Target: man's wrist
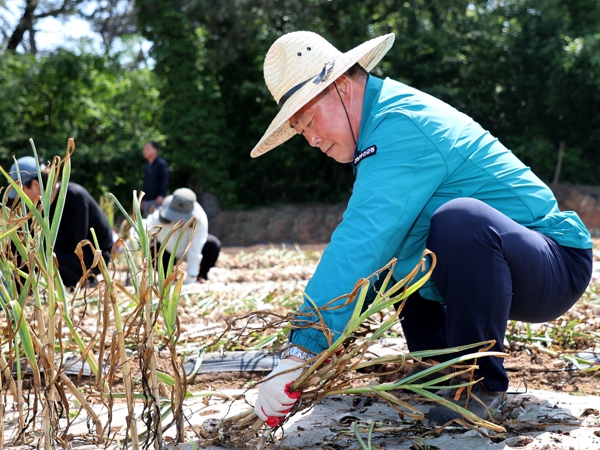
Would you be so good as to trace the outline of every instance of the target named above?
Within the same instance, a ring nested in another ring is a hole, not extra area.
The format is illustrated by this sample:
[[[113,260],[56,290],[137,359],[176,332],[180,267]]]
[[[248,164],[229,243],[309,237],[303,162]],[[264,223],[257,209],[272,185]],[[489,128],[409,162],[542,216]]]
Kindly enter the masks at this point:
[[[290,357],[295,357],[300,359],[304,361],[307,361],[314,358],[315,354],[306,351],[291,343],[281,354],[281,360]]]

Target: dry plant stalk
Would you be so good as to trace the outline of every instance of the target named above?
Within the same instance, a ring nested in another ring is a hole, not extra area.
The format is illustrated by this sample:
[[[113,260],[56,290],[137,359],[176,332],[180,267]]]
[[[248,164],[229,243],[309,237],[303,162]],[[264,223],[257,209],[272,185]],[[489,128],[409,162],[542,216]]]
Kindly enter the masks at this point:
[[[4,428],[5,414],[5,410],[4,397],[0,395],[0,448],[4,448]],[[0,392],[4,391],[3,390],[3,381],[4,377],[3,375],[3,371],[0,371]]]
[[[116,282],[111,283],[128,297],[135,306],[132,313],[123,322],[124,336],[135,337],[138,352],[142,392],[138,397],[142,397],[143,410],[140,417],[146,429],[139,437],[145,437],[144,448],[153,445],[157,449],[163,447],[162,433],[175,423],[177,431],[176,442],[182,442],[184,438],[183,401],[192,394],[187,391],[186,375],[181,358],[177,355],[176,346],[180,332],[177,310],[184,277],[179,265],[174,263],[175,249],[167,268],[163,266],[163,255],[168,241],[177,233],[191,227],[195,233],[196,223],[194,219],[185,224],[179,223],[175,225],[162,243],[161,248],[152,253],[154,231],[145,229],[139,206],[142,196],[138,198],[134,192],[134,216],[130,217],[111,193],[109,197],[126,216],[130,226],[138,240],[141,253],[141,263],[137,267],[129,250],[125,251],[135,291],[133,294],[122,285]],[[165,329],[161,339],[171,355],[171,371],[173,377],[159,371],[156,349],[159,343],[155,332],[158,328],[158,318],[160,314]],[[163,425],[164,411],[170,411],[174,417],[170,423]],[[101,270],[106,281],[111,279],[107,270],[104,266]],[[169,393],[171,402],[166,403],[162,393]],[[134,406],[135,397],[128,397],[128,405]],[[176,249],[184,232],[180,232],[175,245]]]
[[[487,351],[494,342],[479,343],[443,350],[415,352],[396,356],[384,356],[367,361],[363,360],[371,345],[375,344],[395,323],[404,305],[405,300],[426,282],[435,266],[435,255],[426,249],[420,262],[409,275],[388,289],[395,260],[367,279],[360,279],[341,306],[330,307],[344,297],[332,300],[324,309],[333,309],[355,303],[354,311],[342,335],[334,341],[331,332],[326,329],[319,310],[315,306],[316,316],[312,325],[303,324],[299,326],[319,328],[328,339],[330,347],[304,364],[304,370],[293,386],[293,390],[302,391],[302,396],[285,419],[316,406],[325,396],[340,395],[368,395],[384,400],[397,410],[401,417],[407,416],[416,419],[422,419],[423,415],[418,409],[394,395],[394,391],[407,390],[461,412],[469,424],[500,431],[502,427],[484,420],[427,390],[433,386],[443,387],[450,379],[472,373],[476,366],[466,362],[482,357],[502,357],[506,354]],[[231,417],[227,417],[218,422],[212,421],[205,422],[201,434],[204,439],[200,445],[245,446],[251,444],[262,448],[266,440],[273,438],[274,429],[269,428],[250,410]],[[371,386],[364,386],[365,380],[399,372],[408,366],[418,364],[423,360],[442,354],[449,354],[483,346],[478,352],[458,357],[425,370],[416,375],[393,382]],[[371,305],[365,303],[371,280],[387,271],[387,276]],[[368,322],[372,317],[394,306],[397,310],[381,323],[370,329]],[[364,368],[383,364],[396,364],[395,370],[387,373],[363,373]],[[437,379],[424,383],[418,380],[447,367],[457,368],[457,372],[446,375],[440,375]],[[290,328],[298,328],[298,320],[291,314],[284,318]],[[471,380],[463,384],[468,387],[476,382]],[[427,269],[427,258],[432,260]],[[420,271],[426,273],[418,278]],[[266,328],[277,326],[271,323]]]
[[[85,272],[82,281],[97,268],[104,278],[93,291],[89,291],[80,283],[70,292],[63,285],[52,249],[56,238],[65,201],[71,167],[70,158],[74,150],[74,141],[70,138],[64,159],[55,157],[50,167],[46,186],[39,177],[41,196],[33,203],[1,166],[0,171],[18,195],[18,200],[9,202],[5,190],[0,207],[0,307],[7,321],[0,354],[0,394],[11,392],[19,420],[11,444],[30,443],[39,434],[38,427],[41,422],[41,438],[37,445],[46,449],[54,448],[55,442],[66,448],[73,437],[68,431],[74,418],[70,416],[70,398],[75,399],[90,418],[94,428],[86,437],[91,443],[102,445],[114,438],[122,442],[124,447],[139,449],[146,434],[145,449],[153,444],[157,449],[162,447],[162,432],[175,422],[178,430],[178,443],[183,441],[183,400],[191,395],[186,389],[186,377],[181,359],[175,351],[180,332],[177,317],[177,307],[183,279],[181,270],[172,261],[167,268],[155,263],[149,249],[149,240],[143,227],[138,198],[134,195],[132,224],[138,232],[143,243],[141,254],[125,251],[129,279],[134,281],[134,292],[114,280],[102,256],[97,242],[82,241],[76,250]],[[90,367],[97,394],[84,393],[65,373],[65,352],[79,352],[79,359]],[[111,436],[113,399],[122,394],[113,392],[113,382],[122,374],[128,411],[127,429],[124,435]],[[174,377],[159,371],[155,347],[165,345],[171,353]],[[129,351],[133,348],[139,358],[143,382],[140,393],[133,377]],[[99,399],[108,409],[108,423],[102,424],[91,401]],[[94,333],[81,333],[81,324],[96,312],[97,327]],[[82,248],[87,245],[93,249],[95,259],[90,267],[85,267]],[[73,304],[84,309],[77,323],[74,319]],[[24,392],[24,379],[32,376],[29,392]],[[174,415],[171,423],[163,425],[168,410]],[[195,227],[194,223],[178,224],[173,232],[189,226]],[[150,412],[145,415],[135,408],[140,404]],[[115,203],[129,217],[113,195],[108,200]],[[124,309],[123,298],[135,307]],[[51,203],[55,206],[54,217],[50,219]],[[0,403],[0,418],[4,417],[4,405]],[[6,445],[4,432],[0,449]],[[147,430],[139,432],[141,424]],[[32,142],[35,159],[37,153]]]
[[[62,402],[65,397],[65,387],[60,378],[61,369],[55,357],[55,348],[62,348],[60,331],[65,293],[52,250],[66,194],[66,187],[70,174],[70,157],[75,147],[72,138],[68,143],[65,159],[55,158],[49,169],[47,187],[40,181],[40,196],[34,203],[25,194],[21,188],[4,170],[0,170],[20,198],[20,202],[12,202],[13,209],[9,209],[6,192],[2,201],[3,235],[2,250],[6,258],[2,262],[3,284],[0,292],[2,309],[6,312],[14,333],[10,338],[16,354],[9,360],[17,363],[17,395],[15,399],[20,416],[24,417],[25,410],[31,411],[35,420],[38,402],[42,407],[42,444],[45,449],[53,448],[55,439],[61,439],[54,431],[58,429],[59,411],[63,411]],[[32,369],[34,398],[33,405],[30,406],[22,391],[23,375],[20,371],[21,365],[21,349],[25,355],[28,366]],[[20,421],[17,441],[22,438],[28,425]],[[50,221],[50,206],[53,201],[57,205],[54,217]],[[30,315],[37,319],[35,329],[27,322]],[[61,168],[63,185],[59,189],[56,185]],[[40,296],[40,286],[44,291],[43,308]],[[35,157],[37,158],[35,147],[31,141]],[[34,305],[34,314],[28,313]],[[43,368],[43,382],[40,376]]]

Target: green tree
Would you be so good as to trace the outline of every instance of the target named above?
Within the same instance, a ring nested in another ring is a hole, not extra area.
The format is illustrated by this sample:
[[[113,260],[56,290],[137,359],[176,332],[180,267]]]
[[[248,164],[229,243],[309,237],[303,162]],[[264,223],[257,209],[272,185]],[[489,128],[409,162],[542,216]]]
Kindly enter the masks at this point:
[[[595,28],[590,23],[600,24],[599,4],[593,1],[565,2],[558,0],[507,1],[503,7],[492,11],[502,23],[502,30],[496,39],[505,52],[497,61],[488,61],[493,71],[492,85],[496,91],[495,102],[486,121],[500,138],[544,180],[551,182],[554,176],[559,148],[565,149],[561,180],[573,183],[596,184],[600,173],[600,156],[597,151],[599,122],[597,112],[599,104],[598,69],[593,62],[600,57],[597,44],[598,36],[589,33]]]
[[[155,72],[161,81],[160,94],[163,104],[161,129],[166,138],[164,155],[170,164],[175,187],[186,186],[201,192],[204,184],[208,184],[212,190],[218,192],[227,204],[228,195],[233,195],[233,189],[229,188],[231,178],[226,164],[233,142],[226,132],[225,124],[221,117],[224,108],[219,89],[210,76],[201,76],[200,43],[194,27],[186,13],[186,2],[178,0],[140,0],[136,3],[139,10],[138,17],[143,35],[154,43],[150,53],[155,60]]]
[[[158,112],[161,108],[155,77],[148,69],[126,70],[102,56],[91,54],[76,54],[69,51],[59,50],[47,56],[36,58],[30,55],[6,54],[0,59],[0,129],[0,163],[7,169],[12,163],[12,155],[17,157],[32,153],[27,139],[33,138],[41,157],[49,160],[55,155],[63,155],[68,137],[74,137],[77,147],[73,157],[72,179],[86,187],[97,198],[101,193],[110,191],[126,202],[130,201],[132,190],[141,187],[142,164],[141,149],[144,140],[161,139],[157,120]]]
[[[286,0],[136,0],[138,19],[142,35],[151,41],[154,70],[122,66],[120,55],[113,53],[109,59],[95,55],[60,51],[35,59],[7,52],[0,61],[0,158],[10,164],[9,155],[29,152],[26,139],[33,136],[45,154],[60,153],[68,136],[77,138],[74,179],[84,180],[96,192],[110,189],[128,196],[131,189],[139,187],[142,161],[139,152],[144,140],[159,140],[172,170],[172,189],[186,185],[200,194],[204,189],[218,195],[225,207],[240,208],[278,202],[325,202],[346,199],[353,182],[351,166],[336,163],[297,137],[256,160],[248,155],[278,110],[263,80],[262,63],[269,47],[281,34],[301,29],[319,32],[343,52],[382,33],[395,32],[397,42],[374,71],[375,76],[395,78],[442,99],[479,121],[527,163],[547,182],[553,179],[560,146],[565,148],[561,182],[596,184],[600,174],[600,117],[597,113],[600,99],[600,2],[593,0],[507,0],[502,2],[451,0],[428,1],[424,0],[309,0],[301,2]],[[107,0],[109,6],[120,0]]]

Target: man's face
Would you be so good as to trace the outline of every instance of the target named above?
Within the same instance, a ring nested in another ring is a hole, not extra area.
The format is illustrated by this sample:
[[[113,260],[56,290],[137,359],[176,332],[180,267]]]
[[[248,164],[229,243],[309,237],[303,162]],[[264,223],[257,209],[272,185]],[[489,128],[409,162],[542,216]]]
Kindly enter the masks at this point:
[[[28,197],[32,202],[39,196],[40,196],[41,192],[38,180],[32,180],[31,183],[31,187],[27,187],[26,185],[23,185],[23,190]]]
[[[324,94],[318,96],[306,105],[290,118],[289,124],[298,134],[302,134],[311,146],[317,147],[328,156],[341,163],[348,163],[353,161],[354,157],[355,142],[341,101],[332,84]]]
[[[143,157],[147,160],[151,162],[156,158],[157,154],[157,150],[152,144],[148,143],[144,145],[143,150]]]

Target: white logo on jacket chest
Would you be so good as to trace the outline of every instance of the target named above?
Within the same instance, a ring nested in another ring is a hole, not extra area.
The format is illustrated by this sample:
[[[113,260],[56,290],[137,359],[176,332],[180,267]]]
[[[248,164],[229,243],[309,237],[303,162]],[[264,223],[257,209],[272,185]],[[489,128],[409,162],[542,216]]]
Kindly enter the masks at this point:
[[[377,149],[376,145],[372,145],[360,152],[354,159],[353,163],[355,166],[357,165],[363,160],[368,157],[375,155],[377,151]]]

